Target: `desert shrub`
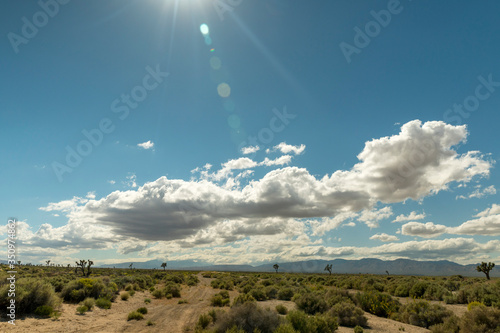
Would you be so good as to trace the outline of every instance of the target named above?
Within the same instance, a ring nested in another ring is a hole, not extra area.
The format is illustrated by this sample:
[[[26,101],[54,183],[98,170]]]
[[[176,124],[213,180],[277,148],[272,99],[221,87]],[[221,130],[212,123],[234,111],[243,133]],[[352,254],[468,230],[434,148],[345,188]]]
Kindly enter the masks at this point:
[[[474,301],[470,303],[469,303],[467,307],[468,311],[470,311],[473,307],[480,306],[486,306],[483,303],[475,301]]]
[[[148,312],[147,308],[145,307],[140,307],[142,308],[138,308],[136,311],[139,313],[143,314],[147,314]]]
[[[255,302],[246,302],[246,303],[233,307],[227,312],[221,315],[217,320],[215,328],[216,332],[223,333],[232,328],[236,327],[246,332],[254,332],[256,329],[263,333],[272,333],[280,324],[279,316],[274,312],[269,310],[265,310],[257,306]]]
[[[124,289],[125,291],[129,291],[134,289],[134,286],[132,284],[128,284]]]
[[[16,315],[33,314],[37,308],[45,305],[54,308],[56,308],[60,302],[59,298],[55,295],[54,287],[49,283],[41,279],[31,278],[21,278],[16,281],[16,304]],[[0,305],[3,311],[5,311],[6,307],[10,305],[10,297],[8,297],[10,286],[10,284],[6,283],[0,287]]]
[[[314,316],[309,316],[301,311],[295,310],[289,312],[287,316],[287,320],[291,323],[292,327],[298,332],[303,333],[318,332],[323,333],[327,333],[334,332],[338,327],[336,320],[332,317],[324,316],[320,315]]]
[[[96,299],[100,297],[106,297],[112,300],[116,297],[117,290],[116,285],[110,283],[107,287],[102,280],[98,279],[82,278],[82,279],[70,281],[61,291],[61,297],[66,301],[74,303],[80,302],[89,297]]]
[[[145,298],[144,301],[144,303],[148,304],[151,303],[151,299],[149,298]]]
[[[482,283],[473,283],[473,284],[465,286],[461,289],[454,295],[450,297],[446,297],[445,301],[450,304],[456,303],[461,304],[467,304],[474,301],[482,303],[487,306],[494,306],[498,304],[500,305],[500,287],[497,283],[497,285],[489,283],[488,284]]]
[[[423,295],[423,298],[429,300],[443,300],[444,297],[451,295],[451,293],[441,285],[435,283],[432,283],[428,284],[426,289]]]
[[[192,274],[188,276],[186,283],[189,286],[196,286],[199,282],[199,280],[197,276]]]
[[[128,314],[127,319],[128,321],[133,320],[140,320],[144,319],[144,315],[136,311],[133,311]]]
[[[180,289],[181,289],[179,285],[177,284],[173,283],[169,282],[171,283],[167,283],[163,289],[164,295],[171,294],[172,297],[176,298],[180,298],[181,296]]]
[[[165,277],[165,281],[170,281],[174,283],[175,284],[181,284],[185,282],[184,277],[185,276],[181,273],[176,273],[178,274],[170,274]]]
[[[205,314],[201,314],[203,315],[200,315],[198,321],[196,325],[196,327],[203,329],[205,329],[211,323],[212,319],[209,315]]]
[[[328,308],[328,306],[326,302],[323,298],[318,295],[309,293],[302,295],[295,300],[296,305],[297,303],[298,308],[304,311],[305,313],[313,315],[317,313],[321,313],[325,312]]]
[[[227,278],[221,279],[222,278],[218,278],[212,281],[211,280],[211,285],[214,289],[218,289],[233,290],[234,285],[233,281]]]
[[[148,326],[152,326],[156,324],[152,321],[152,320],[148,320],[146,324]]]
[[[389,317],[392,313],[396,313],[399,309],[400,305],[399,301],[395,300],[389,295],[384,293],[376,292],[365,292],[363,293],[356,293],[355,300],[356,304],[364,310],[373,314],[380,317]]]
[[[345,302],[349,302],[353,303],[347,291],[345,290],[336,288],[329,291],[328,292],[325,297],[327,303],[329,307],[331,307],[336,304],[339,303]]]
[[[337,321],[340,325],[349,327],[360,326],[366,327],[367,323],[367,319],[364,315],[363,311],[352,303],[348,302],[341,302],[343,303],[338,303],[334,305],[328,313],[330,316],[337,318]]]
[[[225,291],[218,292],[220,293],[214,295],[211,299],[211,305],[220,307],[229,306],[230,302],[229,296],[228,292],[224,290]]]
[[[128,292],[131,298],[132,297],[134,296],[136,291],[133,289]]]
[[[109,299],[105,298],[98,298],[95,303],[96,306],[102,309],[110,309],[111,307],[111,301]]]
[[[424,295],[428,286],[428,283],[423,281],[419,281],[413,285],[409,292],[409,296],[413,298],[417,298],[419,299],[423,298]]]
[[[235,298],[233,302],[233,306],[237,306],[248,302],[255,302],[256,300],[251,295],[247,294],[240,294]]]
[[[95,299],[91,298],[86,298],[83,302],[82,304],[86,306],[90,310],[92,310],[95,304]]]
[[[273,333],[297,333],[297,332],[290,323],[284,323],[280,325]]]
[[[267,299],[266,294],[264,290],[260,288],[255,288],[257,289],[253,289],[248,293],[258,301],[264,301]]]
[[[180,299],[178,302],[178,304],[187,304],[188,302],[188,301],[184,299]]]
[[[399,313],[394,317],[402,322],[421,327],[428,328],[433,325],[439,324],[444,322],[446,318],[452,316],[452,312],[446,309],[442,306],[437,304],[431,304],[426,301],[419,301],[406,304],[401,307]]]
[[[447,317],[444,321],[443,323],[431,326],[430,329],[432,333],[459,333],[460,331],[459,325],[459,321],[458,317],[454,316]]]
[[[283,288],[278,291],[278,299],[281,300],[287,300],[287,301],[291,300],[294,295],[294,292],[292,288],[291,288],[285,287],[287,288]]]
[[[159,299],[164,297],[165,295],[165,293],[161,290],[156,290],[152,292],[152,296]]]
[[[120,296],[120,297],[123,301],[127,301],[129,299],[130,295],[128,292],[123,292]]]
[[[266,296],[267,299],[276,299],[278,294],[278,289],[277,289],[273,286],[268,286],[264,288],[264,289]]]
[[[355,326],[354,329],[354,333],[363,333],[364,331],[362,327],[360,326]]]
[[[286,315],[288,311],[288,310],[284,305],[282,305],[280,304],[276,306],[276,310],[279,314]]]
[[[79,314],[83,314],[89,310],[87,306],[83,305],[81,305],[77,307],[76,310]]]
[[[474,306],[471,310],[466,312],[461,319],[460,324],[460,333],[496,333],[500,331],[500,310],[494,308],[490,308],[481,306]]]
[[[155,291],[155,287],[153,286],[149,288],[150,293],[151,292]]]
[[[35,315],[42,317],[49,317],[54,311],[52,307],[48,305],[43,305],[38,307],[37,307],[34,312]]]

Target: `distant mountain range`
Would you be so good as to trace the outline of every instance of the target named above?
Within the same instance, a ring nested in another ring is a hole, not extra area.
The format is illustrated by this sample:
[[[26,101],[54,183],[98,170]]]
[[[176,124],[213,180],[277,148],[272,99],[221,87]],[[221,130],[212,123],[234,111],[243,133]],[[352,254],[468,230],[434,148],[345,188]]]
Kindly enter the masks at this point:
[[[449,261],[420,261],[404,259],[399,259],[390,261],[386,261],[378,259],[368,259],[352,260],[337,259],[333,260],[313,260],[294,262],[278,262],[280,272],[310,273],[328,273],[323,270],[327,264],[332,264],[332,273],[343,274],[387,274],[386,271],[393,275],[416,275],[439,276],[459,275],[477,277],[484,277],[484,274],[476,271],[475,269],[478,264],[462,265]],[[201,261],[184,260],[182,261],[167,261],[167,270],[190,270],[223,271],[262,272],[274,272],[273,265],[275,262],[256,266],[246,265],[214,265],[210,263]],[[149,269],[161,269],[161,260],[152,260],[144,262],[125,262],[109,265],[102,265],[97,267],[110,268],[127,268],[132,263],[134,268]],[[500,277],[500,269],[494,268],[490,274],[493,277]]]

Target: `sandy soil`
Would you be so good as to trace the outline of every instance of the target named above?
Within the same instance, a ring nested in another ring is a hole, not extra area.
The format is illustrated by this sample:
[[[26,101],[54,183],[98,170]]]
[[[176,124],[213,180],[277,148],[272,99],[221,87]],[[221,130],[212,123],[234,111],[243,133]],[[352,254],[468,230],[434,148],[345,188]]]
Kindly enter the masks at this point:
[[[149,291],[137,292],[125,302],[119,296],[108,311],[95,307],[93,311],[80,315],[75,312],[78,305],[70,304],[61,304],[61,315],[58,320],[28,317],[16,320],[16,326],[12,326],[5,321],[0,322],[0,332],[49,332],[58,333],[81,332],[104,333],[127,332],[156,332],[177,333],[192,332],[199,316],[215,308],[210,306],[210,298],[219,291],[209,287],[212,279],[204,278],[199,274],[200,283],[196,286],[190,287],[183,286],[181,293],[183,299],[189,302],[185,304],[178,304],[179,299],[156,299],[152,297]],[[411,333],[429,332],[429,330],[379,317],[366,313],[369,327],[364,332],[390,332],[400,333],[404,327],[404,332]],[[289,310],[296,309],[295,303],[290,301],[270,300],[258,303],[261,307],[273,309],[279,304],[286,306]],[[127,321],[128,313],[144,306],[148,308],[148,313],[142,321]],[[465,305],[447,305],[442,302],[432,302],[442,304],[460,317],[467,309]],[[340,327],[338,332],[342,333],[353,332],[353,328]],[[235,291],[230,291],[231,302],[239,294]],[[402,304],[413,300],[406,298],[399,298]],[[149,298],[153,301],[146,305],[143,300]],[[146,326],[148,320],[154,322],[153,326]]]

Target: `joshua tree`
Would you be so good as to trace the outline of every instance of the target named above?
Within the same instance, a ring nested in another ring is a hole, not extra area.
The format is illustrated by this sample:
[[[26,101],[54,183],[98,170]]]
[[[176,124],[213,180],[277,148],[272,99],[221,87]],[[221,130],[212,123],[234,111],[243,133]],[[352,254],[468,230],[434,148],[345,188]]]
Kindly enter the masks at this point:
[[[332,273],[332,264],[327,264],[324,270],[329,272],[330,276]]]
[[[167,266],[167,263],[165,262],[164,261],[161,265],[161,267],[165,270]]]
[[[82,275],[85,276],[85,267],[87,263],[87,261],[85,260],[80,260],[80,263],[76,262],[75,262],[77,266],[75,270],[75,273],[77,273],[79,266],[82,272]]]
[[[389,275],[390,275],[388,271],[386,269],[386,274]]]
[[[277,274],[279,267],[279,265],[278,264],[274,264],[273,267],[276,271]]]
[[[17,264],[20,265],[21,265],[21,261],[17,261]]]
[[[483,272],[486,276],[487,279],[490,280],[489,272],[494,268],[495,264],[491,262],[485,263],[487,262],[481,262],[481,264],[476,267],[476,270],[479,272]]]
[[[68,269],[71,265],[72,264],[67,264]]]
[[[132,262],[129,266],[130,269],[132,269],[133,264]]]
[[[47,260],[46,263],[48,267],[50,265],[50,261],[52,260]]]
[[[94,263],[89,258],[87,268],[87,275],[88,277],[91,273],[91,267]]]

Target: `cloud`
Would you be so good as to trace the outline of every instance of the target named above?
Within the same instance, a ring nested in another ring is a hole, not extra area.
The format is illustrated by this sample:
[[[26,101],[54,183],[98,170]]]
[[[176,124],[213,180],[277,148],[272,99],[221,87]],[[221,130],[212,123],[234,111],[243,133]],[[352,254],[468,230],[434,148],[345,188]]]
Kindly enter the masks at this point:
[[[290,155],[284,155],[272,160],[268,159],[267,157],[258,165],[271,166],[286,165],[290,163],[292,159],[292,156]]]
[[[390,257],[415,259],[416,258],[430,260],[452,260],[459,261],[467,259],[473,259],[477,258],[478,254],[496,252],[500,250],[500,241],[494,240],[483,244],[477,242],[473,239],[467,238],[450,238],[452,239],[436,240],[414,241],[399,243],[384,244],[378,247],[358,250],[362,253],[367,253],[373,256],[378,256],[384,258]]]
[[[109,180],[108,183],[112,185],[113,185],[117,182],[114,180]]]
[[[295,146],[286,144],[285,142],[281,142],[281,143],[273,147],[273,151],[279,150],[281,153],[285,154],[294,153],[295,155],[299,155],[303,153],[306,147],[303,143],[299,146]]]
[[[137,146],[146,150],[151,149],[154,147],[154,142],[153,142],[149,140],[148,141],[141,143],[137,144]]]
[[[371,228],[375,228],[379,227],[379,221],[380,221],[389,217],[392,216],[393,212],[392,213],[392,208],[388,206],[386,206],[381,209],[377,210],[376,209],[370,210],[363,210],[361,214],[358,218],[359,221],[364,222],[367,226]]]
[[[449,228],[449,232],[454,234],[475,235],[496,236],[500,236],[500,205],[494,204],[493,203],[492,207],[485,210],[481,212],[476,215],[477,218],[465,222],[459,226],[453,228]]]
[[[487,187],[482,190],[480,189],[482,188],[477,188],[477,189],[470,193],[466,196],[462,195],[457,196],[456,199],[465,199],[476,198],[480,198],[484,197],[488,195],[492,195],[496,194],[496,190],[493,184],[492,186]]]
[[[130,174],[126,176],[126,181],[122,181],[122,184],[126,186],[132,188],[134,188],[138,187],[137,182],[137,176],[133,173],[128,173]]]
[[[416,236],[426,238],[430,238],[435,237],[447,232],[447,227],[443,225],[434,224],[433,222],[422,223],[416,222],[410,222],[403,225],[401,230],[403,235],[412,236]]]
[[[50,204],[52,209],[66,212],[71,230],[93,226],[103,228],[107,239],[118,240],[129,239],[159,243],[146,248],[142,243],[119,247],[122,252],[139,250],[143,253],[161,253],[161,248],[186,249],[207,246],[259,242],[254,237],[268,237],[270,245],[274,236],[280,235],[283,244],[297,243],[298,248],[289,253],[301,253],[300,247],[312,244],[304,228],[309,227],[316,236],[343,225],[350,225],[349,219],[356,218],[370,227],[377,227],[380,221],[393,215],[391,207],[375,208],[379,203],[401,202],[410,199],[418,200],[446,189],[451,182],[467,183],[474,177],[488,176],[491,165],[477,152],[456,153],[453,146],[465,141],[467,134],[465,126],[454,126],[439,122],[412,121],[402,126],[399,134],[369,141],[358,156],[359,162],[348,170],[339,170],[319,178],[311,175],[307,169],[288,166],[269,171],[260,179],[241,180],[250,177],[258,163],[247,157],[235,159],[222,163],[219,170],[212,171],[211,165],[195,169],[200,177],[189,180],[161,178],[138,186],[135,174],[128,175],[129,190],[115,191],[100,199],[80,198]],[[42,238],[69,247],[74,241],[67,243],[62,235],[71,231],[45,227]],[[352,249],[332,250],[311,250],[315,255],[337,253],[347,255]],[[303,152],[302,145],[293,149],[284,143],[277,146],[283,152],[288,149],[295,154]],[[286,161],[285,155],[273,161]],[[286,232],[292,226],[294,237]],[[261,252],[255,252],[255,258],[262,258]],[[89,240],[83,238],[82,243],[92,244]],[[417,232],[407,226],[407,232]],[[283,248],[281,254],[289,249]]]
[[[392,242],[400,240],[395,236],[393,235],[389,235],[385,233],[379,233],[381,234],[376,234],[370,237],[371,240],[379,240],[383,242]]]
[[[402,222],[419,220],[423,219],[426,217],[426,213],[418,214],[414,211],[413,211],[408,215],[406,215],[402,214],[397,216],[392,222],[393,223],[398,222]]]
[[[253,146],[245,147],[241,148],[241,150],[242,154],[247,155],[247,154],[251,154],[255,153],[260,150],[260,148],[257,144],[257,146]]]

